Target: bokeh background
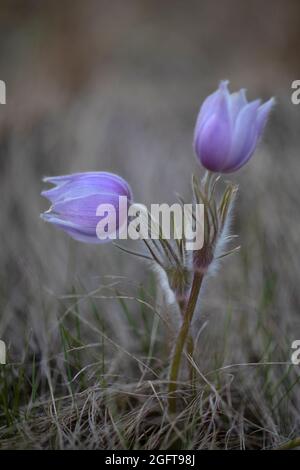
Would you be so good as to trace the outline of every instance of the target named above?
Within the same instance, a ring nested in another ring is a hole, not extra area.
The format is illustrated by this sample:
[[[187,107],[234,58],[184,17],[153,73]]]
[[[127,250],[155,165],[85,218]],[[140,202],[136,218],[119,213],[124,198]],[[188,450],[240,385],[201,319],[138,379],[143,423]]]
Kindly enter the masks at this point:
[[[296,0],[224,0],[152,1],[142,0],[61,0],[0,0],[0,77],[7,85],[7,105],[0,105],[0,233],[1,239],[0,262],[0,337],[7,342],[10,358],[17,362],[22,359],[26,341],[38,357],[57,353],[59,340],[55,327],[60,311],[56,299],[71,292],[74,286],[83,292],[90,292],[101,284],[105,275],[117,275],[136,283],[147,278],[145,267],[136,259],[129,257],[110,246],[89,246],[75,242],[40,219],[38,214],[47,209],[47,202],[40,197],[43,176],[94,170],[106,170],[118,173],[129,181],[137,201],[147,203],[175,201],[175,192],[189,198],[191,172],[202,173],[193,156],[192,143],[193,127],[199,107],[204,98],[215,89],[221,79],[230,79],[231,89],[248,88],[248,99],[276,97],[277,103],[258,151],[247,166],[230,178],[240,185],[234,228],[240,238],[241,252],[228,260],[216,278],[208,285],[200,321],[209,320],[208,334],[222,334],[222,322],[230,307],[233,320],[229,356],[233,362],[261,360],[261,339],[252,333],[259,322],[267,326],[270,358],[275,361],[278,347],[289,362],[291,341],[300,338],[299,256],[300,108],[291,103],[291,82],[300,78],[300,3]],[[125,324],[115,303],[102,308],[109,321],[118,321],[115,335],[124,346],[128,346]],[[82,315],[89,314],[82,306]]]

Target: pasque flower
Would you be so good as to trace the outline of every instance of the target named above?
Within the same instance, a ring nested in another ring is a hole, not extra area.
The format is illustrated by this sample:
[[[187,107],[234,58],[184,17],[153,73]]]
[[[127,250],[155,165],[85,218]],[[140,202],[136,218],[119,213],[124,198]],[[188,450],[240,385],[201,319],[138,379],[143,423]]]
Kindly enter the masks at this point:
[[[197,157],[204,167],[214,172],[228,173],[236,171],[241,167],[246,164],[254,152],[262,133],[271,109],[274,104],[274,97],[263,104],[258,99],[248,103],[245,93],[243,89],[236,93],[229,94],[228,81],[223,81],[216,92],[206,98],[201,107],[196,123],[194,135],[194,147]]]
[[[126,197],[129,203],[132,198],[131,188],[125,180],[119,176],[108,172],[86,172],[62,176],[44,178],[43,182],[55,184],[53,188],[44,191],[40,194],[47,198],[52,204],[49,210],[40,215],[44,220],[53,224],[57,227],[63,230],[76,240],[88,243],[100,243],[104,241],[109,241],[109,237],[105,240],[100,240],[97,235],[96,230],[98,224],[102,217],[97,214],[97,210],[100,205],[110,205],[115,208],[116,218],[116,229],[119,230],[126,220],[127,213],[122,214],[119,210],[120,196]]]

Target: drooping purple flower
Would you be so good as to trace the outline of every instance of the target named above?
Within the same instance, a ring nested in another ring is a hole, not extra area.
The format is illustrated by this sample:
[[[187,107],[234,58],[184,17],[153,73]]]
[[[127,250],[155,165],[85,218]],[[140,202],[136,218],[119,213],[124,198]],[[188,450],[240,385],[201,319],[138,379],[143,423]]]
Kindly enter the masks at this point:
[[[229,173],[237,170],[247,163],[254,152],[262,133],[271,109],[275,101],[273,97],[262,105],[260,100],[255,100],[248,103],[244,88],[238,92],[230,94],[228,90],[228,82],[224,81],[220,83],[218,90],[206,98],[201,107],[196,123],[194,134],[194,148],[198,159],[205,168],[214,172]]]
[[[127,219],[127,206],[122,208],[120,205],[120,195],[128,204],[132,199],[132,194],[130,186],[124,179],[117,175],[106,172],[87,172],[61,176],[44,178],[43,182],[52,183],[56,186],[42,192],[41,195],[47,198],[52,204],[49,210],[40,215],[44,220],[53,224],[67,233],[76,240],[88,243],[102,243],[110,240],[111,233],[107,232],[107,235],[100,239],[97,230],[98,223],[107,216],[111,217],[114,215],[109,213],[110,208],[115,211],[116,219],[116,232],[120,231]],[[100,205],[104,210],[99,212]]]

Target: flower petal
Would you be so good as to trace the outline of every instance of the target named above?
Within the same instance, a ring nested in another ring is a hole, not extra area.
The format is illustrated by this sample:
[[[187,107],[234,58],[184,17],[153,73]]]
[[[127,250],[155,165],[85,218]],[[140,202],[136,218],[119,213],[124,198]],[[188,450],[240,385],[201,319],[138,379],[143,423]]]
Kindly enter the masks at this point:
[[[200,109],[196,122],[194,133],[194,146],[196,141],[203,126],[211,116],[211,115],[215,113],[216,107],[221,98],[223,94],[227,95],[227,99],[229,100],[229,96],[228,87],[229,81],[222,81],[219,86],[219,88],[205,99]]]
[[[258,111],[256,124],[257,126],[257,131],[258,137],[260,137],[263,131],[267,121],[269,115],[271,110],[275,104],[275,100],[276,99],[272,98],[259,107]]]
[[[226,161],[231,145],[231,125],[229,113],[227,96],[224,93],[219,95],[218,100],[217,107],[215,107],[215,111],[203,126],[195,143],[195,150],[200,159],[202,164],[208,169],[214,171],[220,171],[223,167],[225,161]]]
[[[232,93],[230,96],[230,115],[232,120],[232,124],[234,125],[236,121],[238,115],[241,111],[248,103],[247,101],[245,89],[242,89],[238,92]]]
[[[260,104],[260,100],[255,100],[244,107],[238,115],[234,129],[231,149],[227,160],[222,170],[225,172],[235,171],[235,168],[240,166],[241,162],[245,163],[252,154],[255,148],[257,142],[256,125],[257,110]]]
[[[46,221],[54,225],[58,228],[64,231],[74,239],[83,242],[92,244],[96,244],[105,243],[109,241],[109,239],[105,240],[101,240],[97,237],[95,229],[88,231],[89,230],[82,231],[80,226],[70,222],[71,221],[64,220],[50,213],[41,214],[41,218]]]
[[[72,175],[63,178],[64,183],[59,183],[56,187],[43,191],[41,195],[54,203],[71,198],[83,197],[97,193],[117,194],[127,196],[130,200],[132,196],[131,190],[127,182],[118,176],[103,172],[99,172],[97,173],[92,173]],[[57,178],[51,178],[52,182]]]

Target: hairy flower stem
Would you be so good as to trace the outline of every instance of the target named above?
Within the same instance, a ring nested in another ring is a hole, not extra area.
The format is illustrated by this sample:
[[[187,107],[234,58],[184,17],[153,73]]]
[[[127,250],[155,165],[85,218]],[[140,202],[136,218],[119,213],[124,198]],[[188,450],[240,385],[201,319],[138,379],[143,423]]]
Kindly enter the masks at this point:
[[[171,364],[169,382],[169,410],[172,414],[176,412],[176,398],[175,394],[177,387],[177,379],[179,371],[182,355],[187,338],[188,337],[189,329],[194,312],[200,290],[203,278],[203,274],[199,272],[195,272],[194,276],[191,290],[189,298],[184,315],[183,322],[176,341],[174,352]]]
[[[187,341],[187,351],[189,356],[192,357],[193,355],[194,348],[194,344],[192,335],[189,335]],[[180,301],[178,302],[180,310],[182,316],[183,318],[185,313],[186,307],[186,299],[182,300],[178,300]],[[189,362],[189,366],[190,374],[189,372],[190,380],[190,381],[193,387],[194,381],[194,368],[190,361]]]

